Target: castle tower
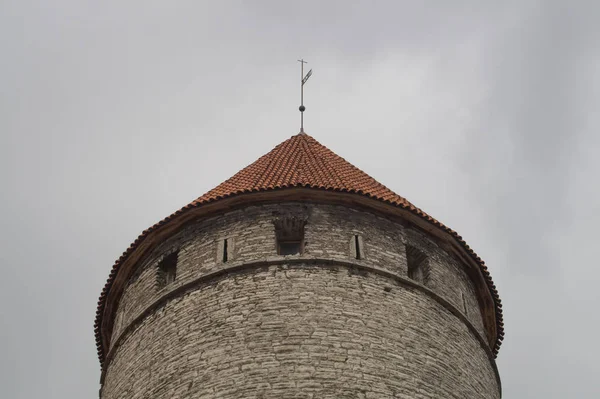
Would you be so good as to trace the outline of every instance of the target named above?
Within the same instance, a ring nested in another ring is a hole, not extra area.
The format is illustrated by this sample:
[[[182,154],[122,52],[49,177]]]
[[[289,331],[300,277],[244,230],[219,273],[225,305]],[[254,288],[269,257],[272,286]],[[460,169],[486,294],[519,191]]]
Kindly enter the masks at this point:
[[[142,233],[116,262],[99,300],[95,331],[102,370],[100,397],[104,399],[245,398],[501,398],[500,380],[494,360],[504,333],[500,299],[485,265],[456,232],[448,228],[302,132],[285,141],[228,180]]]

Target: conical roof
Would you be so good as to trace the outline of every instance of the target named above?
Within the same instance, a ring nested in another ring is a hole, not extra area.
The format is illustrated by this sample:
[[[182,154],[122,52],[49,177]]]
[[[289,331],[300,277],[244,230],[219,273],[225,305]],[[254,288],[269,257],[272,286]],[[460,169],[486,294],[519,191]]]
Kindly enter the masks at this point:
[[[232,177],[197,199],[191,204],[199,204],[237,194],[293,187],[303,187],[357,193],[406,207],[415,207],[404,198],[398,195],[318,142],[312,137],[304,133],[300,133],[283,142],[253,163],[240,171]]]
[[[493,300],[496,329],[496,336],[492,351],[496,354],[504,337],[502,308],[500,298],[488,270],[483,261],[457,233],[430,216],[341,157],[337,155],[310,136],[304,133],[300,133],[283,142],[229,179],[143,232],[138,237],[115,263],[98,302],[95,324],[96,341],[101,364],[104,363],[108,344],[103,339],[105,309],[115,280],[121,267],[140,246],[144,251],[150,245],[146,241],[153,233],[169,226],[188,212],[223,199],[249,193],[272,191],[298,187],[348,193],[370,198],[408,211],[418,216],[437,228],[451,235],[478,265]],[[108,320],[109,326],[113,320]]]

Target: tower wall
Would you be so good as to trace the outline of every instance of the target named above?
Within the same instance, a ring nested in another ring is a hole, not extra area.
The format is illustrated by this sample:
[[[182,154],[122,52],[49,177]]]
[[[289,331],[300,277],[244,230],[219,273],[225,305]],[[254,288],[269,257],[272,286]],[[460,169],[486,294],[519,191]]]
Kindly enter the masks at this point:
[[[446,253],[424,233],[372,213],[335,205],[290,203],[246,207],[188,225],[140,261],[120,301],[104,371],[101,398],[143,398],[342,397],[500,398],[499,381],[473,286],[459,260]],[[274,218],[298,217],[306,221],[303,255],[277,256]],[[428,260],[429,273],[425,284],[409,279],[406,246],[417,248]],[[157,265],[164,256],[179,250],[176,281],[160,289],[157,284]],[[355,234],[361,237],[363,256],[356,260],[352,245]],[[224,238],[228,243],[229,255],[225,263],[222,257]]]

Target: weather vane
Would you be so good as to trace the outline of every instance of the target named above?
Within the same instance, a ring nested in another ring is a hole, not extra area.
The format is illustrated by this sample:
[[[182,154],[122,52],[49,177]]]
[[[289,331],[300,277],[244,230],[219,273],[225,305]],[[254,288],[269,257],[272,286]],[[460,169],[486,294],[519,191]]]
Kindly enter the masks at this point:
[[[299,109],[301,113],[301,127],[300,132],[304,132],[303,125],[303,113],[306,109],[303,103],[303,89],[304,85],[308,80],[312,74],[312,68],[305,76],[303,71],[304,67],[304,63],[308,63],[302,59],[297,61],[301,63],[301,104],[299,108]]]

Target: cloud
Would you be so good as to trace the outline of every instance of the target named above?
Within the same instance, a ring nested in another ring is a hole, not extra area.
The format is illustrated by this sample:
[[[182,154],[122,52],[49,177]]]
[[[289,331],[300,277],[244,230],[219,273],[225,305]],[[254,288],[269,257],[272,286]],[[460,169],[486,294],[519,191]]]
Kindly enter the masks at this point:
[[[299,129],[299,72],[295,60],[303,56],[315,71],[306,90],[306,129],[315,138],[462,234],[489,265],[505,305],[507,335],[498,360],[505,398],[597,398],[594,332],[597,328],[594,251],[600,192],[597,186],[599,137],[596,110],[599,101],[597,8],[594,3],[529,2],[426,4],[403,2],[225,2],[205,4],[190,1],[101,4],[61,1],[46,5],[12,1],[0,5],[1,92],[0,97],[0,174],[3,184],[0,258],[4,275],[0,282],[2,309],[0,384],[3,395],[12,398],[76,398],[97,396],[99,372],[92,330],[96,301],[113,262],[141,231],[221,182]]]

